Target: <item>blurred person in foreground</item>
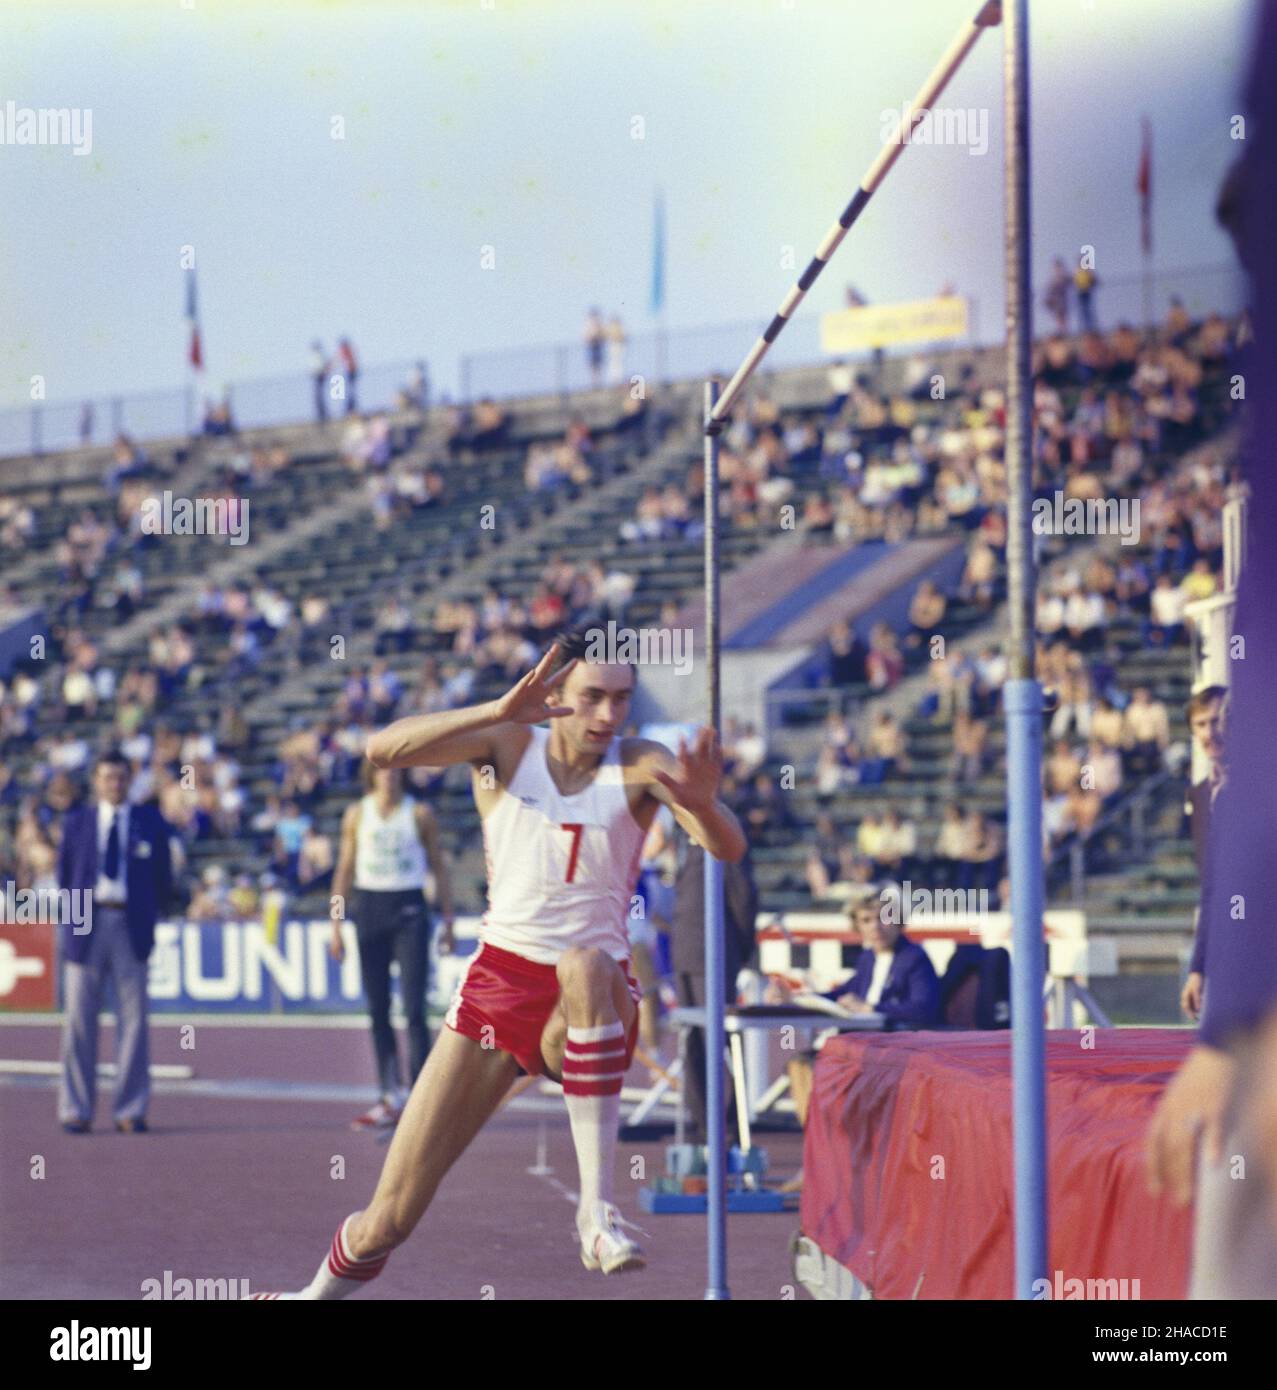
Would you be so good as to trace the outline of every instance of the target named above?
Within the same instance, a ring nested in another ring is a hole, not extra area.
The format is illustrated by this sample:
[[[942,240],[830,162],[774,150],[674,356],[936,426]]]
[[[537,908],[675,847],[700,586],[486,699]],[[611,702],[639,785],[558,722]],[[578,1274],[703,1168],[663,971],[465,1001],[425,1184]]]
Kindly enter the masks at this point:
[[[1277,745],[1270,727],[1277,668],[1277,483],[1265,452],[1277,431],[1277,269],[1267,250],[1268,230],[1277,220],[1277,86],[1270,78],[1277,61],[1277,6],[1261,7],[1259,42],[1245,97],[1257,134],[1225,183],[1218,210],[1252,279],[1256,356],[1247,373],[1251,414],[1244,451],[1249,488],[1247,558],[1239,583],[1233,630],[1229,719],[1224,739],[1228,776],[1212,811],[1200,913],[1208,936],[1208,987],[1198,1042],[1162,1097],[1145,1139],[1149,1190],[1184,1206],[1196,1195],[1190,1297],[1197,1299],[1277,1299],[1277,936],[1272,921],[1277,892]]]

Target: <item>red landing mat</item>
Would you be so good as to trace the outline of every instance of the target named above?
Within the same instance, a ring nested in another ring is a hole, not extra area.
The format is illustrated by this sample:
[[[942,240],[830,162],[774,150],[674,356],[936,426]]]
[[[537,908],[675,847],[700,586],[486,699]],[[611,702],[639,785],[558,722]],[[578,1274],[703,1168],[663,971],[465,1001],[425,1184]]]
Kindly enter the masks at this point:
[[[884,1299],[1005,1299],[1013,1296],[1013,1194],[1009,1033],[845,1034],[826,1043],[816,1064],[804,1156],[802,1231]],[[1186,1297],[1191,1216],[1145,1191],[1141,1146],[1151,1111],[1196,1037],[1191,1030],[1097,1029],[1047,1033],[1047,1057],[1051,1296],[1070,1292],[1069,1279],[1139,1280],[1126,1297],[1180,1299]]]

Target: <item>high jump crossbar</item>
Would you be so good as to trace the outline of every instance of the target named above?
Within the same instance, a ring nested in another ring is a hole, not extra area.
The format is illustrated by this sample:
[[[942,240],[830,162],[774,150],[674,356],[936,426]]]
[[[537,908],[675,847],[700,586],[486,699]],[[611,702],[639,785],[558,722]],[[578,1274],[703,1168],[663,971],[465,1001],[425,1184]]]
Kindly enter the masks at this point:
[[[847,206],[829,230],[809,264],[717,400],[706,424],[707,433],[721,430],[736,399],[843,240],[904,149],[912,130],[927,114],[987,27],[996,27],[1002,20],[1001,0],[987,0],[972,20],[963,24],[950,45],[897,122],[891,137],[885,142]]]

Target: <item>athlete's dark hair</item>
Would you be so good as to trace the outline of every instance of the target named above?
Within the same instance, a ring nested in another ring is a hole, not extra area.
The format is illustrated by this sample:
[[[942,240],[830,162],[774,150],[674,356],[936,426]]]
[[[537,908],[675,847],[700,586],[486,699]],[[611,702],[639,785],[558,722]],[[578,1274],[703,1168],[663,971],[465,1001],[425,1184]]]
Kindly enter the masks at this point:
[[[579,625],[564,630],[555,637],[554,641],[560,648],[560,657],[553,669],[554,673],[560,670],[570,661],[575,659],[585,663],[591,659],[588,654],[600,636],[605,635],[606,629],[597,623]],[[632,670],[633,684],[637,687],[638,675],[637,668],[633,662],[616,663],[627,666]]]

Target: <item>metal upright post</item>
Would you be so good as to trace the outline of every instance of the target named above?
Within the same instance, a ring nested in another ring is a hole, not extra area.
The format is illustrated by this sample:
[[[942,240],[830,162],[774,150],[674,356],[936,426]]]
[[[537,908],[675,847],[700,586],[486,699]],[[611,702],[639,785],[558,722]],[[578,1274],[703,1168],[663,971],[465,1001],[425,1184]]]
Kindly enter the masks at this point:
[[[1005,11],[1004,84],[1006,157],[1005,174],[1005,253],[1008,400],[1006,446],[1008,489],[1008,572],[1010,623],[1009,677],[1003,689],[1007,739],[1008,852],[1012,916],[1012,1057],[1015,1212],[1016,1297],[1032,1298],[1034,1281],[1047,1276],[1047,1212],[1045,1081],[1045,1036],[1042,993],[1045,970],[1043,857],[1041,831],[1042,691],[1035,675],[1035,564],[1032,540],[1032,311],[1027,0],[1008,0]]]
[[[708,1278],[705,1300],[729,1300],[726,1265],[726,1165],[723,1061],[725,1042],[723,983],[725,964],[722,863],[708,852],[704,853],[706,1025],[705,1031],[708,1180]],[[718,523],[718,453],[721,424],[711,418],[720,393],[717,379],[706,382],[704,402],[704,477],[705,655],[707,671],[708,722],[717,734],[721,724]]]

